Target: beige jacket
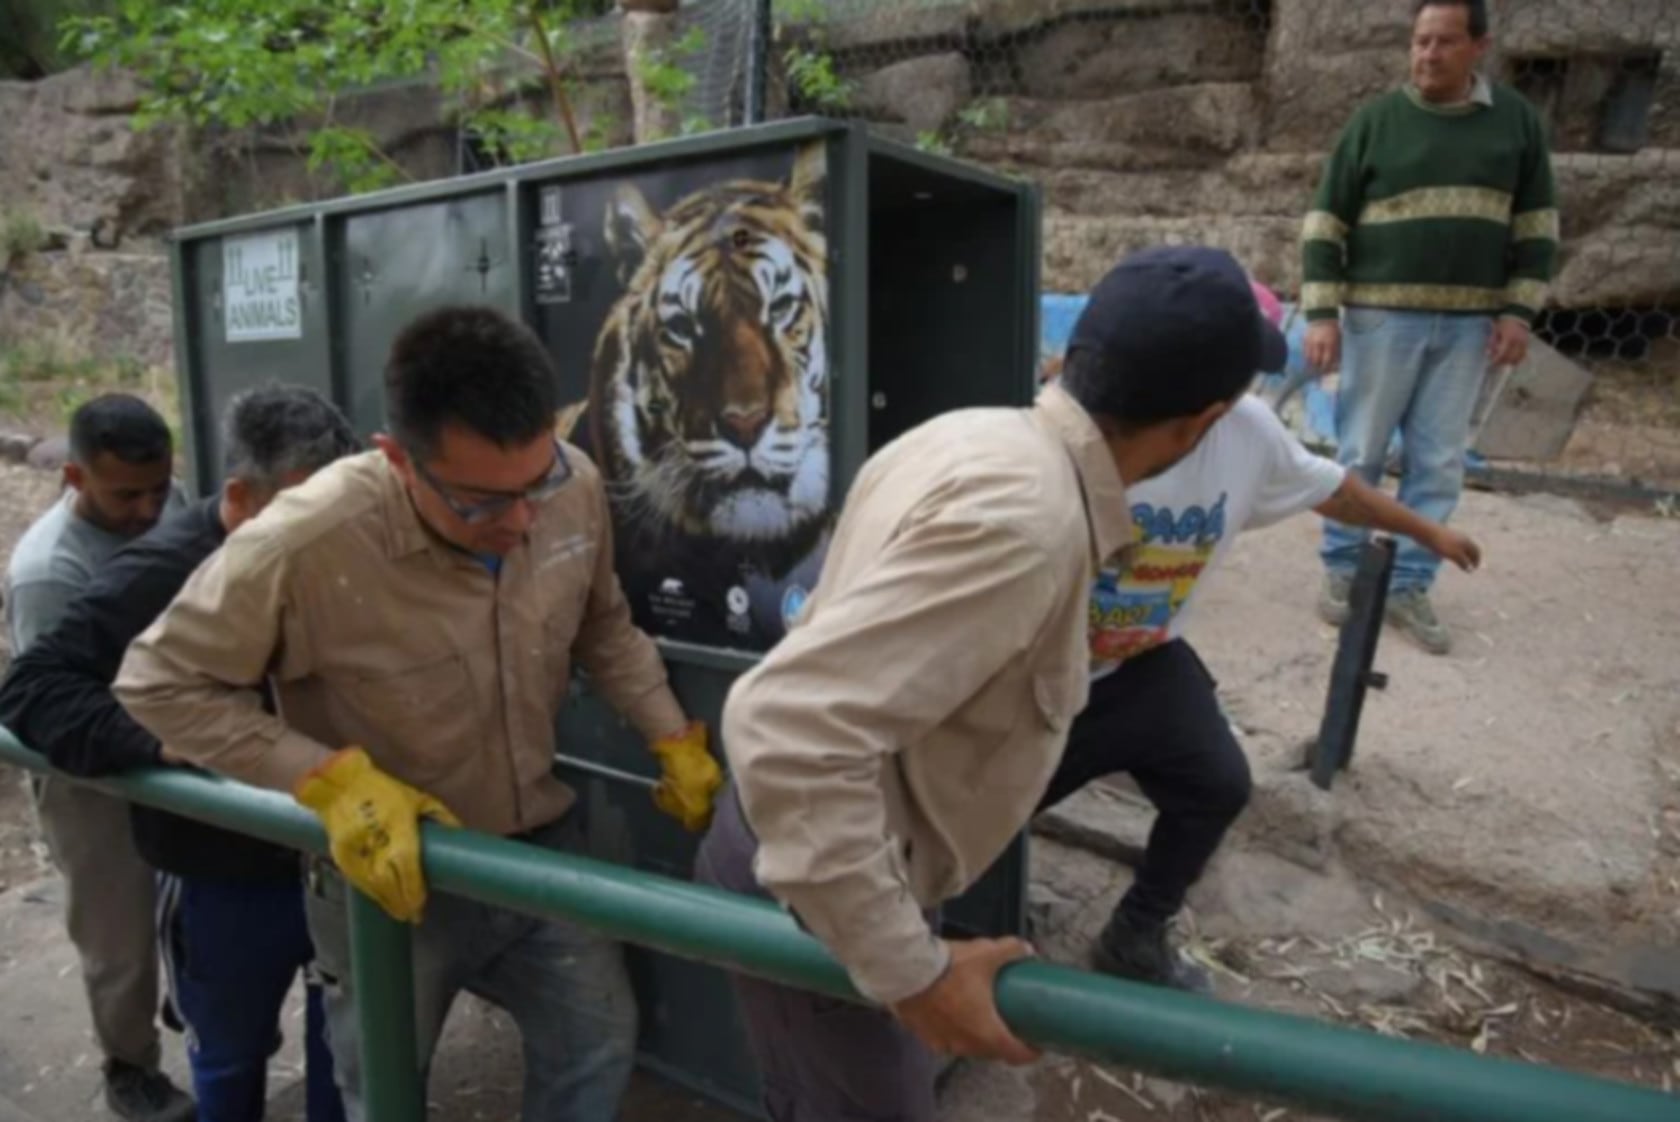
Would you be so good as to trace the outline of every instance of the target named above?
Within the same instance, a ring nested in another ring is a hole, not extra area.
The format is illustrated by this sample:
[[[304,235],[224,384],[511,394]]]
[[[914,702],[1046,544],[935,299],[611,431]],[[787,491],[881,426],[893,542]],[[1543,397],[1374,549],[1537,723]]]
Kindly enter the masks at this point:
[[[285,792],[336,748],[361,744],[382,769],[440,798],[468,827],[504,835],[530,830],[561,817],[574,795],[552,775],[555,719],[567,693],[575,656],[596,689],[651,739],[679,730],[684,720],[654,643],[634,626],[614,570],[607,502],[600,474],[579,450],[567,447],[575,478],[542,506],[526,542],[505,558],[498,577],[424,528],[399,477],[378,452],[343,460],[278,498],[259,518],[239,529],[190,579],[174,603],[129,649],[114,687],[120,700],[172,753],[216,772]],[[280,717],[264,712],[257,690],[266,677],[273,681]]]
[[[819,585],[794,629],[729,694],[722,735],[748,822],[760,842],[755,874],[845,963],[857,988],[877,1002],[891,1003],[922,991],[941,976],[948,958],[922,913],[970,887],[1025,825],[1061,756],[1070,723],[1086,701],[1088,597],[1100,563],[1127,545],[1133,529],[1118,470],[1092,419],[1054,385],[1031,410],[970,410],[939,417],[883,449],[861,470],[837,527]]]

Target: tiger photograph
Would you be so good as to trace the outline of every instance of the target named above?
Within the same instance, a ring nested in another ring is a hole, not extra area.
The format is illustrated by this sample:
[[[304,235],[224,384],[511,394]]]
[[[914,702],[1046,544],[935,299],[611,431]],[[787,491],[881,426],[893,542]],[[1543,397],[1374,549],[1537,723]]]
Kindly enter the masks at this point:
[[[825,230],[826,152],[820,141],[755,158],[757,164],[780,164],[779,174],[733,176],[698,185],[674,169],[589,184],[600,205],[575,204],[581,188],[568,186],[568,209],[580,216],[579,233],[599,247],[592,275],[579,274],[585,290],[613,293],[593,337],[587,391],[557,416],[556,434],[579,446],[601,467],[612,500],[617,568],[639,626],[655,635],[712,645],[764,650],[780,636],[814,584],[832,519],[829,409],[827,244]],[[547,337],[578,339],[571,321]],[[575,370],[579,355],[556,355]],[[716,163],[694,168],[716,174]]]

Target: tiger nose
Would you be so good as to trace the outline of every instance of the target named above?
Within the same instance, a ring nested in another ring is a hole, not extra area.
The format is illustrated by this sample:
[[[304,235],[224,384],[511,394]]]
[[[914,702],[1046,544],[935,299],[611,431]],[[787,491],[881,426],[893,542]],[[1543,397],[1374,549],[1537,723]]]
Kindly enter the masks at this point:
[[[726,439],[744,449],[749,449],[757,442],[769,420],[768,408],[758,405],[745,406],[731,405],[723,409],[720,414],[720,426]]]

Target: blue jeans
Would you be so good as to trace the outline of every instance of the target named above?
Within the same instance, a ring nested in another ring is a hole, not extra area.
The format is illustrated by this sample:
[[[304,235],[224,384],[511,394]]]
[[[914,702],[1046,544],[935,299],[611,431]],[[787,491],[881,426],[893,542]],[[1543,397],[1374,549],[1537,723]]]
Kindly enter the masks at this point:
[[[529,917],[464,899],[431,893],[421,922],[413,931],[417,1049],[423,1068],[427,1068],[454,998],[463,989],[510,1013],[521,1032],[525,1065],[521,1122],[614,1122],[633,1067],[638,1012],[619,944],[584,927]],[[361,1067],[349,947],[346,885],[331,863],[316,860],[305,902],[326,994],[330,1042],[349,1120],[362,1122]],[[534,844],[553,849],[579,849],[579,834],[565,820],[535,833]]]
[[[1357,308],[1344,310],[1341,372],[1335,410],[1339,463],[1379,486],[1391,438],[1397,427],[1402,437],[1399,501],[1422,516],[1443,524],[1452,515],[1461,493],[1471,417],[1485,375],[1492,322],[1488,317]],[[1321,557],[1330,575],[1352,577],[1367,530],[1325,520]],[[1394,591],[1428,590],[1436,577],[1441,560],[1407,537],[1400,539],[1392,585]]]
[[[305,922],[302,883],[240,882],[158,874],[159,936],[172,1002],[185,1027],[199,1122],[261,1122],[265,1115],[267,1066],[280,1043],[280,1015],[287,994],[298,973],[309,965],[313,952]],[[305,1032],[307,1117],[310,1122],[343,1122],[344,1115],[325,1038],[325,1012],[319,985],[308,985]]]

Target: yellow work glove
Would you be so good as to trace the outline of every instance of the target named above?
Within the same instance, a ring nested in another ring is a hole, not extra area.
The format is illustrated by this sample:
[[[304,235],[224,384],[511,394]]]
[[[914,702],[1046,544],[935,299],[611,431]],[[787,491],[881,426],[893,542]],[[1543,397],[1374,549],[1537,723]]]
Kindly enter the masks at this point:
[[[331,855],[338,868],[354,886],[370,896],[393,918],[414,924],[420,920],[427,895],[420,859],[419,819],[426,816],[451,827],[460,827],[460,821],[436,799],[379,770],[361,747],[352,747],[340,751],[303,777],[295,787],[296,800],[319,815],[329,838]]]
[[[681,822],[686,829],[696,832],[705,829],[710,820],[714,796],[724,783],[721,770],[707,749],[707,729],[701,722],[691,722],[684,730],[655,742],[650,749],[661,760],[662,776],[654,791],[654,801],[660,810]]]

